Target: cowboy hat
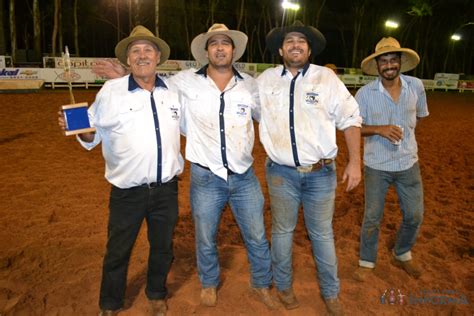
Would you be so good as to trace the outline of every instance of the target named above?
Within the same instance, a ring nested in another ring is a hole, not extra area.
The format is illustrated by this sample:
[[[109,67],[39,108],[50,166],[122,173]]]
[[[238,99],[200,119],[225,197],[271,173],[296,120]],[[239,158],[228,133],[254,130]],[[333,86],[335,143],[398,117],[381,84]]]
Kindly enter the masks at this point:
[[[206,53],[207,47],[207,43],[210,38],[215,35],[225,35],[229,37],[233,42],[234,46],[234,54],[232,62],[236,62],[243,55],[245,51],[248,38],[247,35],[242,32],[234,30],[230,30],[223,24],[215,23],[210,27],[206,33],[202,33],[194,38],[191,44],[191,51],[194,58],[197,61],[201,64],[204,65],[208,63],[208,58]]]
[[[127,65],[127,56],[128,46],[135,41],[142,40],[147,40],[156,45],[161,54],[159,63],[157,64],[159,65],[165,62],[169,58],[170,52],[170,48],[166,42],[161,39],[157,37],[150,31],[142,25],[137,25],[131,32],[129,37],[123,39],[116,45],[115,50],[115,54],[119,61],[125,65]]]
[[[314,57],[315,56],[321,53],[324,49],[326,45],[326,40],[323,34],[316,28],[311,26],[307,26],[303,25],[301,21],[297,20],[291,26],[279,27],[274,28],[268,33],[266,37],[266,41],[267,47],[271,53],[275,55],[279,55],[279,50],[282,46],[283,41],[286,35],[291,32],[297,32],[301,33],[305,35],[307,40],[311,46],[311,51]]]
[[[377,44],[375,48],[375,52],[369,56],[364,59],[361,63],[361,68],[364,73],[371,75],[378,75],[378,70],[376,62],[376,57],[389,53],[401,53],[401,63],[400,72],[405,72],[414,69],[418,64],[420,60],[419,56],[414,50],[406,48],[401,48],[399,42],[395,38],[391,37],[383,37]]]

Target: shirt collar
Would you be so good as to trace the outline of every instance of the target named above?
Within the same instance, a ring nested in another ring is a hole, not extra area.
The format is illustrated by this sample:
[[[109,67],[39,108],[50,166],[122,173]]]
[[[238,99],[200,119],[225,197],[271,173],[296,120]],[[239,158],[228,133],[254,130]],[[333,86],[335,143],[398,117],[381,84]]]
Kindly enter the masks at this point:
[[[299,70],[302,74],[302,76],[304,76],[309,68],[310,64],[308,61],[304,66],[304,67]],[[286,75],[287,71],[288,71],[284,65],[282,71],[281,76],[282,76]]]
[[[197,71],[195,72],[196,74],[204,76],[206,79],[207,77],[207,72],[208,64],[207,64],[201,68]],[[232,70],[236,78],[239,79],[243,80],[243,78],[241,74],[236,70],[234,66],[232,66]]]
[[[138,88],[142,89],[134,79],[132,74],[130,74],[129,77],[128,87],[128,91],[132,91]],[[155,75],[155,87],[161,87],[167,89],[169,89],[168,88],[162,79],[157,75]]]
[[[385,89],[382,83],[381,76],[379,75],[376,80],[377,80],[377,85],[376,85],[372,88],[375,90],[384,91]],[[401,84],[401,88],[404,89],[408,88],[409,83],[408,82],[403,74],[401,74],[399,75]]]

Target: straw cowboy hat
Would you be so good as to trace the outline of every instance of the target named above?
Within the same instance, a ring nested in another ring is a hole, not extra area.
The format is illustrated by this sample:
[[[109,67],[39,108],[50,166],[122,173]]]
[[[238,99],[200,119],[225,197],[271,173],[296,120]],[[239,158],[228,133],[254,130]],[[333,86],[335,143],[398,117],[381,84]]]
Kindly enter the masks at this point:
[[[234,47],[234,54],[232,62],[235,62],[241,58],[245,51],[248,39],[247,35],[242,32],[234,30],[229,30],[226,25],[217,23],[215,23],[210,27],[206,33],[202,33],[194,38],[191,44],[191,51],[194,58],[198,62],[203,65],[208,64],[208,58],[206,52],[207,45],[207,41],[214,35],[225,35],[229,37],[233,41]]]
[[[324,49],[326,45],[326,40],[323,34],[317,29],[315,27],[302,25],[302,21],[296,20],[293,25],[289,26],[281,27],[277,27],[273,29],[268,33],[266,37],[266,41],[267,47],[271,53],[275,55],[279,55],[279,50],[282,46],[283,41],[286,35],[291,32],[298,32],[304,34],[311,47],[311,52],[313,56],[320,54]]]
[[[115,50],[115,54],[119,61],[125,65],[127,65],[127,54],[128,46],[135,41],[142,40],[146,40],[152,42],[158,48],[161,53],[160,60],[158,64],[159,65],[165,62],[169,58],[170,52],[170,48],[166,42],[161,39],[157,37],[150,31],[142,25],[138,25],[131,31],[130,36],[122,40],[116,45]]]
[[[377,44],[375,48],[375,52],[369,56],[364,59],[361,63],[361,68],[364,73],[371,75],[378,75],[378,71],[376,62],[375,58],[383,54],[401,52],[401,67],[400,72],[405,72],[414,69],[418,64],[420,60],[419,56],[414,50],[406,48],[401,48],[399,42],[395,38],[391,37],[383,37]]]

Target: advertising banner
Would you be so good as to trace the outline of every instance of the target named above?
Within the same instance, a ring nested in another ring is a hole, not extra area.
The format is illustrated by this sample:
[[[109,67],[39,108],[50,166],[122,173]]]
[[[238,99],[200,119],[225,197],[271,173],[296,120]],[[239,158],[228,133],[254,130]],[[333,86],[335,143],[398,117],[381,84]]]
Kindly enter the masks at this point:
[[[42,77],[41,68],[0,68],[0,79],[43,79]]]

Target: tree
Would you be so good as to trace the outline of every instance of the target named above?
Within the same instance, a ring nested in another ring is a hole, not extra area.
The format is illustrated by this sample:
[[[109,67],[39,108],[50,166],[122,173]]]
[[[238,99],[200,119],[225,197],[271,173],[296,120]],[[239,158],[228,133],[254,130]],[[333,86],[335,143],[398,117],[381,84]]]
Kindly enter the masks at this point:
[[[35,61],[41,60],[42,53],[41,36],[41,18],[39,6],[39,0],[34,0],[33,3],[33,35],[34,49]]]
[[[426,46],[424,46],[424,50],[420,52],[421,46],[420,42],[422,37],[427,46],[428,42],[427,37],[429,37],[430,31],[430,25],[429,21],[425,17],[432,15],[433,9],[429,1],[430,0],[411,0],[411,4],[410,11],[408,11],[408,14],[413,16],[415,21],[414,25],[418,24],[415,41],[414,50],[418,52],[419,55],[423,57],[428,57],[424,53]],[[421,65],[415,69],[415,75],[423,75],[423,68],[426,58],[421,58]]]
[[[59,25],[59,18],[60,4],[60,0],[54,0],[54,11],[53,24],[53,28],[51,40],[52,50],[52,56],[56,56],[57,44],[57,37]]]
[[[354,25],[353,28],[353,43],[352,52],[351,67],[359,68],[357,63],[358,55],[357,57],[358,49],[358,42],[361,31],[362,24],[365,13],[366,5],[368,1],[366,0],[361,0],[353,2]]]
[[[79,41],[79,30],[77,14],[77,6],[78,0],[74,0],[74,6],[73,10],[74,20],[74,38],[75,50],[75,54],[76,56],[80,56]]]
[[[4,20],[5,12],[4,14],[4,9],[3,5],[0,5],[0,55],[5,55],[6,51],[5,31],[5,27],[3,22]]]
[[[116,28],[117,33],[117,37],[116,41],[119,42],[121,38],[119,37],[121,36],[120,31],[120,13],[119,4],[120,0],[115,0],[115,8],[116,18],[117,30]]]
[[[159,36],[159,2],[160,2],[159,0],[155,0],[155,34],[158,38]]]
[[[17,37],[16,30],[15,7],[15,2],[14,0],[10,0],[9,5],[9,12],[10,30],[11,50],[12,62],[15,63],[16,61]]]
[[[238,17],[237,30],[240,30],[244,13],[245,5],[245,0],[241,0],[240,3],[240,7]]]
[[[206,24],[208,27],[215,23],[214,17],[216,9],[216,8],[219,2],[219,0],[208,0],[209,6],[209,13]]]

